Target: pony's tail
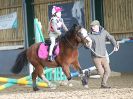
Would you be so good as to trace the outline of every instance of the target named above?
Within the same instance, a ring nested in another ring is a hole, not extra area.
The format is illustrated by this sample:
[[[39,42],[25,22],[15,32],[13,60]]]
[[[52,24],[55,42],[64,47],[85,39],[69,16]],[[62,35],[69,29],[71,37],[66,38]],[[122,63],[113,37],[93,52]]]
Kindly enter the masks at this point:
[[[16,61],[11,70],[12,72],[16,74],[20,73],[23,68],[28,62],[27,58],[26,53],[27,50],[25,50],[21,52],[17,57]]]

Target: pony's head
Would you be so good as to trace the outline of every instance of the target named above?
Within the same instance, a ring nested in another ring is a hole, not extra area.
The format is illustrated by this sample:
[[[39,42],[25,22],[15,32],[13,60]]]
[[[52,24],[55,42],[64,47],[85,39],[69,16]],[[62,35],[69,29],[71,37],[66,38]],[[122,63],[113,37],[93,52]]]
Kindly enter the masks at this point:
[[[86,29],[81,27],[80,25],[74,24],[70,30],[73,34],[73,35],[78,43],[81,43],[85,45],[85,46],[90,44],[90,42],[92,42],[89,36],[88,35],[87,30]]]
[[[92,42],[92,41],[88,34],[86,29],[85,28],[81,28],[78,32],[78,37],[80,38],[79,41],[80,42],[82,42],[86,47],[86,45],[90,45]]]
[[[73,25],[68,32],[64,35],[65,41],[66,42],[68,42],[65,44],[73,48],[77,48],[80,43],[84,45],[89,45],[89,44],[91,40],[88,35],[87,32],[87,30],[83,28],[79,25],[75,24],[73,24]]]

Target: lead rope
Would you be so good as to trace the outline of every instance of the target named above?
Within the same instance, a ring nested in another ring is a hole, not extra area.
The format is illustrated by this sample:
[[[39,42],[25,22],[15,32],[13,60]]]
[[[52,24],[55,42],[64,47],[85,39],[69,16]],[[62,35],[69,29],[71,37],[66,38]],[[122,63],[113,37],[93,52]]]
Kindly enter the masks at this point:
[[[115,52],[114,49],[108,54],[107,55],[107,56],[100,55],[97,53],[91,48],[89,48],[96,56],[101,57],[106,57],[111,55]]]

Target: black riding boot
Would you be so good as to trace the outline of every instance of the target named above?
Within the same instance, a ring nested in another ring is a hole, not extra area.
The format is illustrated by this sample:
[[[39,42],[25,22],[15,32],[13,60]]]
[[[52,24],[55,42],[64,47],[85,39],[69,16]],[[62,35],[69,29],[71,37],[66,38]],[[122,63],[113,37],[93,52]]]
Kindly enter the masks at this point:
[[[48,56],[48,60],[50,61],[54,61],[54,60],[53,56]]]

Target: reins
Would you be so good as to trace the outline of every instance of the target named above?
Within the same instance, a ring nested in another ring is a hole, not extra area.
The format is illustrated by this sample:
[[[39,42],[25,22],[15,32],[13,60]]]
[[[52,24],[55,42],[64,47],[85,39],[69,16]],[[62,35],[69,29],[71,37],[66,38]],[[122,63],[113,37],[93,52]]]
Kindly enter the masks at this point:
[[[91,48],[89,48],[95,55],[99,57],[103,57],[103,58],[111,55],[115,52],[114,49],[108,54],[104,56],[97,53]]]

